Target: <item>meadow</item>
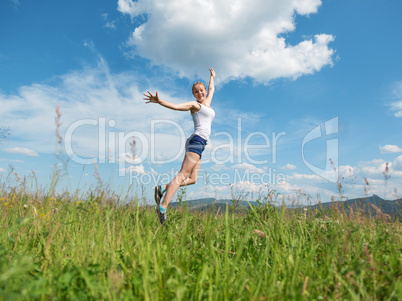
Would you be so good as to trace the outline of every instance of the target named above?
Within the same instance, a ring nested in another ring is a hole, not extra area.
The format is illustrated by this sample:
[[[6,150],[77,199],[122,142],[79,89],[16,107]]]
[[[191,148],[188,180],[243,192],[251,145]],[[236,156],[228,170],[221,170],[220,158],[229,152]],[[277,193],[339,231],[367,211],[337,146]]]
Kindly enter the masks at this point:
[[[330,209],[324,216],[321,211],[293,211],[286,208],[276,209],[269,203],[270,195],[259,195],[259,205],[246,212],[232,213],[230,204],[219,213],[191,211],[184,206],[169,209],[166,225],[160,226],[152,207],[143,204],[138,198],[115,194],[98,188],[85,192],[79,191],[57,194],[51,189],[44,191],[27,188],[26,180],[21,180],[13,185],[3,181],[0,186],[0,300],[400,300],[402,296],[402,245],[400,241],[401,225],[399,221],[386,218],[370,218],[358,211],[348,215],[335,208]]]

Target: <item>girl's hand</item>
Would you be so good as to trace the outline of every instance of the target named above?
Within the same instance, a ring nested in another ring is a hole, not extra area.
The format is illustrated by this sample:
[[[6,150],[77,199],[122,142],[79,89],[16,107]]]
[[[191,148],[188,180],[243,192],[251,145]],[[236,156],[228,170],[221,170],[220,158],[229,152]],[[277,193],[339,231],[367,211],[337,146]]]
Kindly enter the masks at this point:
[[[216,75],[216,74],[213,68],[211,67],[209,70],[211,74],[210,75],[211,77],[215,77]]]
[[[144,99],[144,100],[148,101],[145,103],[160,103],[160,100],[158,96],[158,92],[156,92],[155,96],[153,95],[148,91],[147,90],[148,94],[142,94],[145,96]]]

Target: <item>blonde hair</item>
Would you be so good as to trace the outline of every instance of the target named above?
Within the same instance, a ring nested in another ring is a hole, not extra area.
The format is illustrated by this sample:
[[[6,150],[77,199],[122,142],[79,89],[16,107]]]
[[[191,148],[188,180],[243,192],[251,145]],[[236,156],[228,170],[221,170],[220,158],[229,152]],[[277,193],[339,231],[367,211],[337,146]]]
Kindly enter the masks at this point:
[[[206,87],[204,83],[202,82],[195,82],[192,87],[192,93],[194,96],[194,90],[197,85],[203,85],[206,91]]]

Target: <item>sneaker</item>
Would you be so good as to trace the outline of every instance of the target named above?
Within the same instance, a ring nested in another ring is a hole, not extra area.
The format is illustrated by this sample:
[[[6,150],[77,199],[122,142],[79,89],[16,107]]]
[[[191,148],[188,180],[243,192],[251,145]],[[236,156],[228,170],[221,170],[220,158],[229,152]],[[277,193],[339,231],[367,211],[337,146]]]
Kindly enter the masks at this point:
[[[155,186],[155,196],[154,194],[156,204],[159,206],[160,204],[161,199],[163,195],[162,190],[160,185],[156,185],[158,186]]]
[[[163,225],[167,218],[167,213],[161,213],[159,207],[159,203],[155,208],[155,210],[157,214],[161,225]]]

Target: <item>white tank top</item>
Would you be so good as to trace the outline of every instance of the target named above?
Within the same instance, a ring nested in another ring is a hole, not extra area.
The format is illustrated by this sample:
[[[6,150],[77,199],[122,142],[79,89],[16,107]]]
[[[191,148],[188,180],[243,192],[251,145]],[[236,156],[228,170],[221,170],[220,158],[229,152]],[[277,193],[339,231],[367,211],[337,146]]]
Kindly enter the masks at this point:
[[[211,127],[212,121],[215,116],[215,114],[214,110],[210,107],[203,105],[200,102],[201,107],[199,111],[193,114],[191,114],[194,122],[194,134],[198,135],[203,138],[203,139],[208,140],[211,132]]]

